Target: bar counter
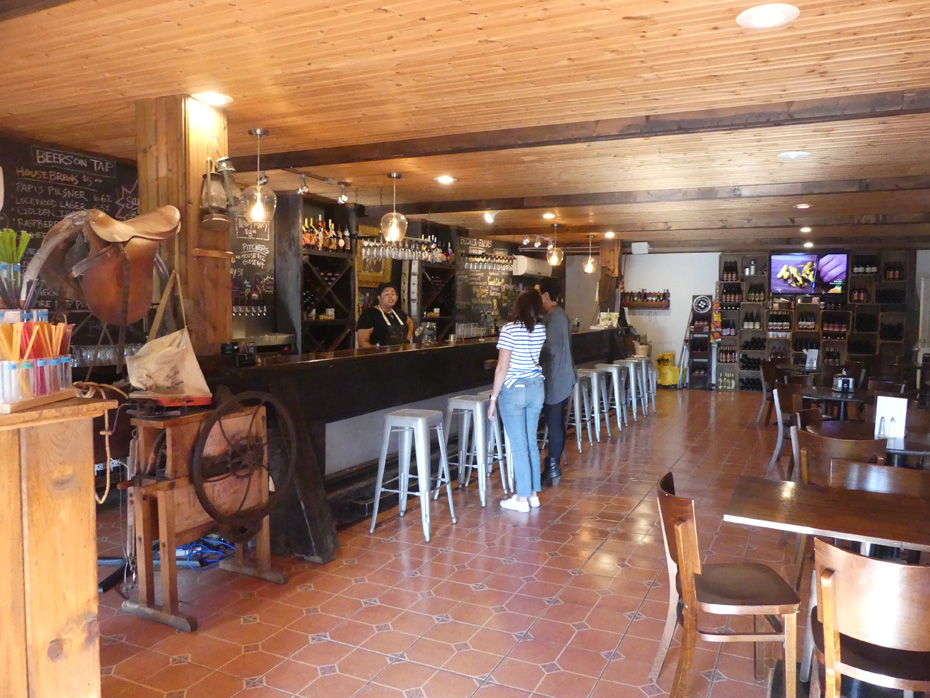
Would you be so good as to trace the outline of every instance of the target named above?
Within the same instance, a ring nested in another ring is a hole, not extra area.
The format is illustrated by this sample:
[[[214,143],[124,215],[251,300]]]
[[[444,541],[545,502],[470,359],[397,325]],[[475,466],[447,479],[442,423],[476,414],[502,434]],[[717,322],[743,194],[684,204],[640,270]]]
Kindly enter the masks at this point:
[[[231,392],[260,391],[274,394],[290,412],[296,426],[297,454],[295,490],[271,516],[272,552],[321,562],[332,558],[338,543],[335,526],[365,516],[374,492],[373,483],[385,412],[408,405],[431,409],[445,409],[445,396],[478,391],[491,385],[497,357],[496,337],[422,346],[417,344],[265,358],[260,366],[241,368],[229,366],[230,357],[201,358],[201,365],[211,389],[228,388]],[[572,335],[573,356],[577,365],[621,359],[621,340],[618,330],[581,331]]]
[[[223,384],[234,392],[257,390],[272,392],[284,382],[296,390],[300,400],[302,419],[309,421],[332,422],[422,400],[489,385],[493,379],[493,361],[497,359],[496,336],[430,345],[417,344],[326,352],[267,358],[260,366],[245,368],[226,367],[220,362],[203,362],[203,370],[212,389]],[[619,337],[617,330],[591,330],[572,333],[573,357],[577,365],[621,358]]]

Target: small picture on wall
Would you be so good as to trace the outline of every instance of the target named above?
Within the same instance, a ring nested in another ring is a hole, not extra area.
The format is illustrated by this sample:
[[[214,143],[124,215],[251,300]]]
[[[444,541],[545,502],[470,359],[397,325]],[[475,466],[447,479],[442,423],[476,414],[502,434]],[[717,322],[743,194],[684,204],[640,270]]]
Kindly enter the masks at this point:
[[[381,283],[391,281],[391,266],[392,260],[376,254],[371,254],[373,247],[364,243],[379,241],[380,229],[372,226],[358,225],[358,243],[356,247],[356,271],[359,286],[376,286]]]

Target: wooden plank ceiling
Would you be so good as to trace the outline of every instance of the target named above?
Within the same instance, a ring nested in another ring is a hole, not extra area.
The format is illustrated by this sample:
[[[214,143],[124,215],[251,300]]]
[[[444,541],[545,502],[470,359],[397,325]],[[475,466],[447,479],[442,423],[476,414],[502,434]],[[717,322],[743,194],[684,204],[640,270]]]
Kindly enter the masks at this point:
[[[930,4],[926,0],[800,1],[801,17],[786,28],[750,32],[735,25],[736,14],[754,3],[707,0],[488,0],[375,2],[371,0],[82,0],[35,3],[35,11],[23,14],[27,0],[17,0],[17,11],[0,23],[5,77],[0,83],[0,131],[134,160],[133,100],[216,89],[236,99],[228,108],[230,151],[244,171],[255,146],[246,131],[257,125],[272,131],[261,147],[275,163],[308,173],[311,192],[335,199],[339,187],[316,178],[349,182],[349,197],[377,215],[391,201],[389,171],[403,172],[397,199],[410,216],[468,228],[474,234],[516,239],[552,231],[540,214],[552,209],[563,240],[578,242],[611,229],[623,240],[649,240],[656,249],[733,249],[744,244],[797,245],[808,237],[825,244],[861,241],[876,244],[921,244],[930,229],[930,140]],[[293,171],[271,170],[271,183],[280,191],[295,190],[299,179]],[[812,153],[806,160],[780,161],[776,153],[801,149]],[[482,221],[483,211],[501,209],[492,227]],[[432,180],[441,173],[459,179],[447,188]]]

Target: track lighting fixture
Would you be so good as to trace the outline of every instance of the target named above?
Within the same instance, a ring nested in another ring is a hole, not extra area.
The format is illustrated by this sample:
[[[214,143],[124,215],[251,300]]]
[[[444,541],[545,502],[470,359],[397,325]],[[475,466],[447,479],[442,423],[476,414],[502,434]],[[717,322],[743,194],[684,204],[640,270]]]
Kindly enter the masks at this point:
[[[541,241],[538,235],[535,239],[534,243],[534,247],[538,249],[541,245]]]
[[[340,189],[340,194],[337,200],[340,205],[343,205],[347,203],[349,198],[346,192],[346,187],[345,183],[340,183],[341,191]]]
[[[307,184],[306,177],[304,174],[300,174],[300,184],[296,191],[297,194],[302,196],[307,194],[309,192],[309,188]]]
[[[501,211],[486,211],[484,214],[484,219],[487,224],[493,224],[496,217]]]

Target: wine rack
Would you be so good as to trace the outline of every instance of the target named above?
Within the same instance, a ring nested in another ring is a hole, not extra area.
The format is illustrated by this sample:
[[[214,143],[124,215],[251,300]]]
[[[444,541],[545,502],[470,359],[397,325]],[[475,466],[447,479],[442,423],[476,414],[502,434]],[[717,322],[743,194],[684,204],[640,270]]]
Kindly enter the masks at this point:
[[[422,310],[422,321],[436,324],[436,341],[442,341],[454,330],[455,324],[454,318],[455,304],[455,268],[453,264],[433,263],[422,263],[420,275],[420,306]]]
[[[881,373],[903,354],[908,341],[915,341],[909,332],[916,323],[916,310],[912,307],[915,254],[909,251],[885,250],[880,252],[850,253],[847,283],[843,293],[821,295],[817,304],[808,297],[791,298],[775,303],[768,296],[769,280],[765,272],[769,260],[768,253],[721,254],[717,296],[721,309],[721,328],[727,328],[717,349],[718,389],[732,389],[732,355],[734,344],[729,328],[736,326],[738,379],[735,384],[742,390],[760,389],[757,364],[763,359],[783,359],[799,365],[806,361],[805,349],[819,349],[820,365],[842,366],[848,359],[875,360],[874,373]]]
[[[305,248],[303,256],[303,284],[301,292],[301,313],[303,346],[305,351],[330,351],[353,347],[355,278],[353,257],[349,253]]]

